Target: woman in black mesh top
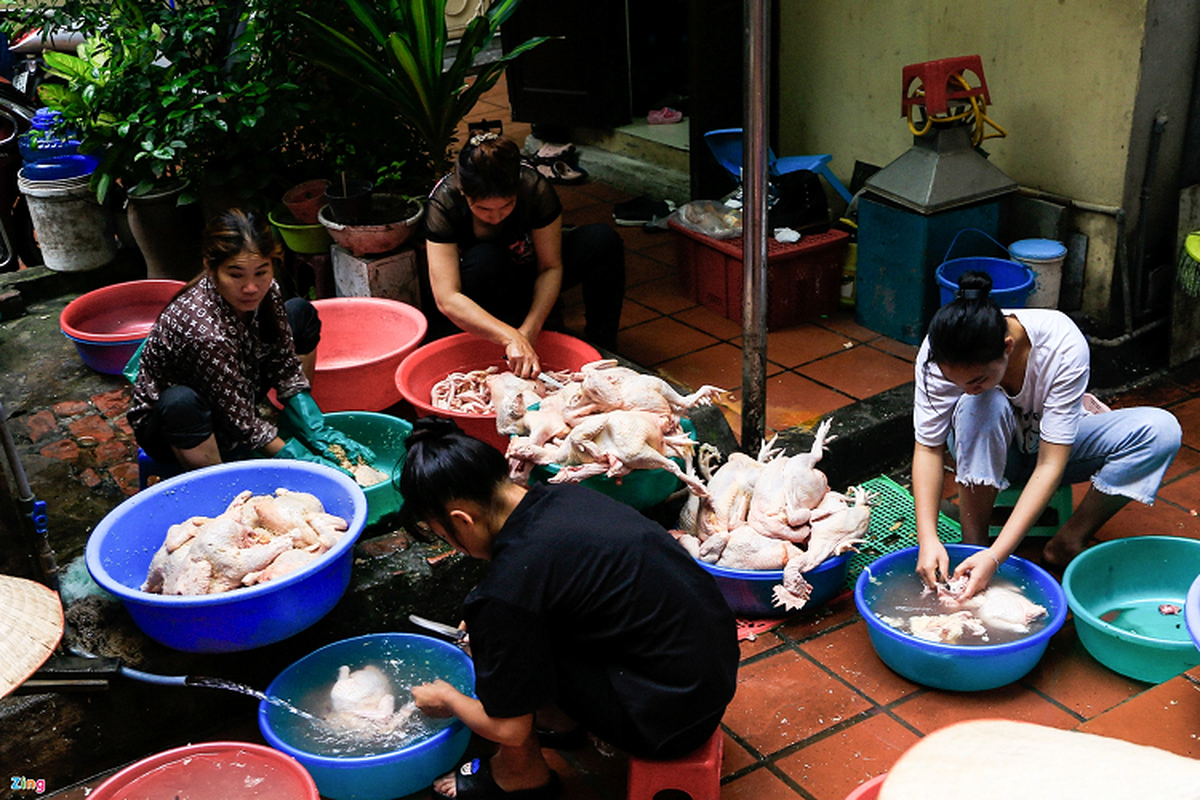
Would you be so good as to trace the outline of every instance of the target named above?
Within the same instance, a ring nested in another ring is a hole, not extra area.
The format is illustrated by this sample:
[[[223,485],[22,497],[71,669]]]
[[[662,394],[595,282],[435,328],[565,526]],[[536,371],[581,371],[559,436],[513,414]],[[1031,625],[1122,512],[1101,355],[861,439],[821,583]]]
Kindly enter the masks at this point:
[[[474,136],[461,151],[454,171],[443,178],[431,192],[425,226],[431,288],[438,309],[449,321],[430,320],[434,335],[448,333],[451,325],[504,346],[511,370],[526,378],[541,371],[534,345],[562,289],[582,283],[586,317],[585,338],[599,347],[614,350],[624,292],[625,271],[623,242],[614,230],[600,223],[562,232],[562,207],[552,185],[532,168],[522,163],[517,145],[509,139],[489,133]]]

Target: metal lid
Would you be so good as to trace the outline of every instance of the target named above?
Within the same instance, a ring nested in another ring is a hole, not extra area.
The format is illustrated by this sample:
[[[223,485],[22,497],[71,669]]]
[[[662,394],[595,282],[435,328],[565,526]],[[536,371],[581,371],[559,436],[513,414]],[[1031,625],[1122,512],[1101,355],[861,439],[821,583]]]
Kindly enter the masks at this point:
[[[1014,242],[1009,246],[1009,251],[1014,258],[1040,260],[1050,260],[1064,257],[1068,249],[1060,242],[1053,239],[1036,239],[1025,239]]]

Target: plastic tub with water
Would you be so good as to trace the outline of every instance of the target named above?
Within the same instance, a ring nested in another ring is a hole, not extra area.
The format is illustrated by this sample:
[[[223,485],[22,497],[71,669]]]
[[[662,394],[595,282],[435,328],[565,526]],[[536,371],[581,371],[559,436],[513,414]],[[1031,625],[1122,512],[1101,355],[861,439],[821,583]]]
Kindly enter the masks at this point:
[[[334,800],[390,800],[427,789],[437,777],[452,770],[464,754],[472,732],[458,719],[424,719],[418,724],[429,725],[423,737],[392,750],[335,753],[332,744],[342,745],[344,738],[326,739],[318,727],[278,706],[264,701],[259,704],[258,719],[261,732],[269,744],[299,761],[313,777],[322,796]],[[341,665],[356,671],[369,664],[380,668],[389,678],[396,695],[396,708],[408,701],[407,687],[441,678],[469,696],[473,696],[475,675],[472,661],[464,651],[454,645],[422,635],[381,632],[331,643],[288,666],[268,687],[266,695],[283,700],[319,717],[327,710],[328,695]]]

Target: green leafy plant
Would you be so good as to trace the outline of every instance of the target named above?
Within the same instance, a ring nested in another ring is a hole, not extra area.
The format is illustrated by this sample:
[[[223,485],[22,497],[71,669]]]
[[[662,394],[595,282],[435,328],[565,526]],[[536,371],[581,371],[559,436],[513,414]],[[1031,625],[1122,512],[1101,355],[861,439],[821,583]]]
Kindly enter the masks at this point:
[[[46,53],[46,62],[59,83],[44,84],[39,92],[43,101],[77,127],[81,137],[81,150],[101,159],[92,183],[102,202],[117,181],[132,195],[147,193],[174,179],[189,179],[198,182],[211,174],[214,160],[267,147],[254,131],[267,116],[268,103],[276,125],[294,123],[294,109],[279,101],[298,86],[281,78],[278,63],[264,58],[260,40],[265,15],[250,13],[246,4],[216,0],[175,0],[171,3],[136,0],[114,0],[110,3],[71,4],[76,19],[87,19],[100,4],[109,8],[107,24],[81,47],[78,55]]]
[[[499,0],[483,15],[471,20],[461,38],[451,65],[444,67],[448,38],[445,20],[445,0],[343,0],[352,13],[355,24],[343,31],[304,12],[300,15],[313,29],[314,62],[331,72],[361,86],[378,103],[412,127],[424,144],[430,161],[424,166],[434,176],[445,167],[457,126],[484,93],[494,86],[510,61],[550,38],[536,37],[526,41],[496,61],[480,67],[472,83],[467,80],[478,54],[489,45],[502,23],[511,16],[521,0]]]

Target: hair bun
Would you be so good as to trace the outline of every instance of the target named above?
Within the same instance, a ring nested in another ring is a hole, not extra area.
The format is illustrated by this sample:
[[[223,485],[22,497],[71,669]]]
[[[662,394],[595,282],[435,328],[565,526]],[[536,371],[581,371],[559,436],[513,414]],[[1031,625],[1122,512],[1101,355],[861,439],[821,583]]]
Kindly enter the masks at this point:
[[[961,275],[958,282],[958,290],[955,298],[969,301],[988,301],[993,284],[991,276],[987,272],[976,270],[970,270]]]
[[[407,438],[407,446],[411,447],[419,442],[441,438],[453,434],[462,432],[458,425],[452,419],[435,416],[420,417],[413,425],[413,429]]]

